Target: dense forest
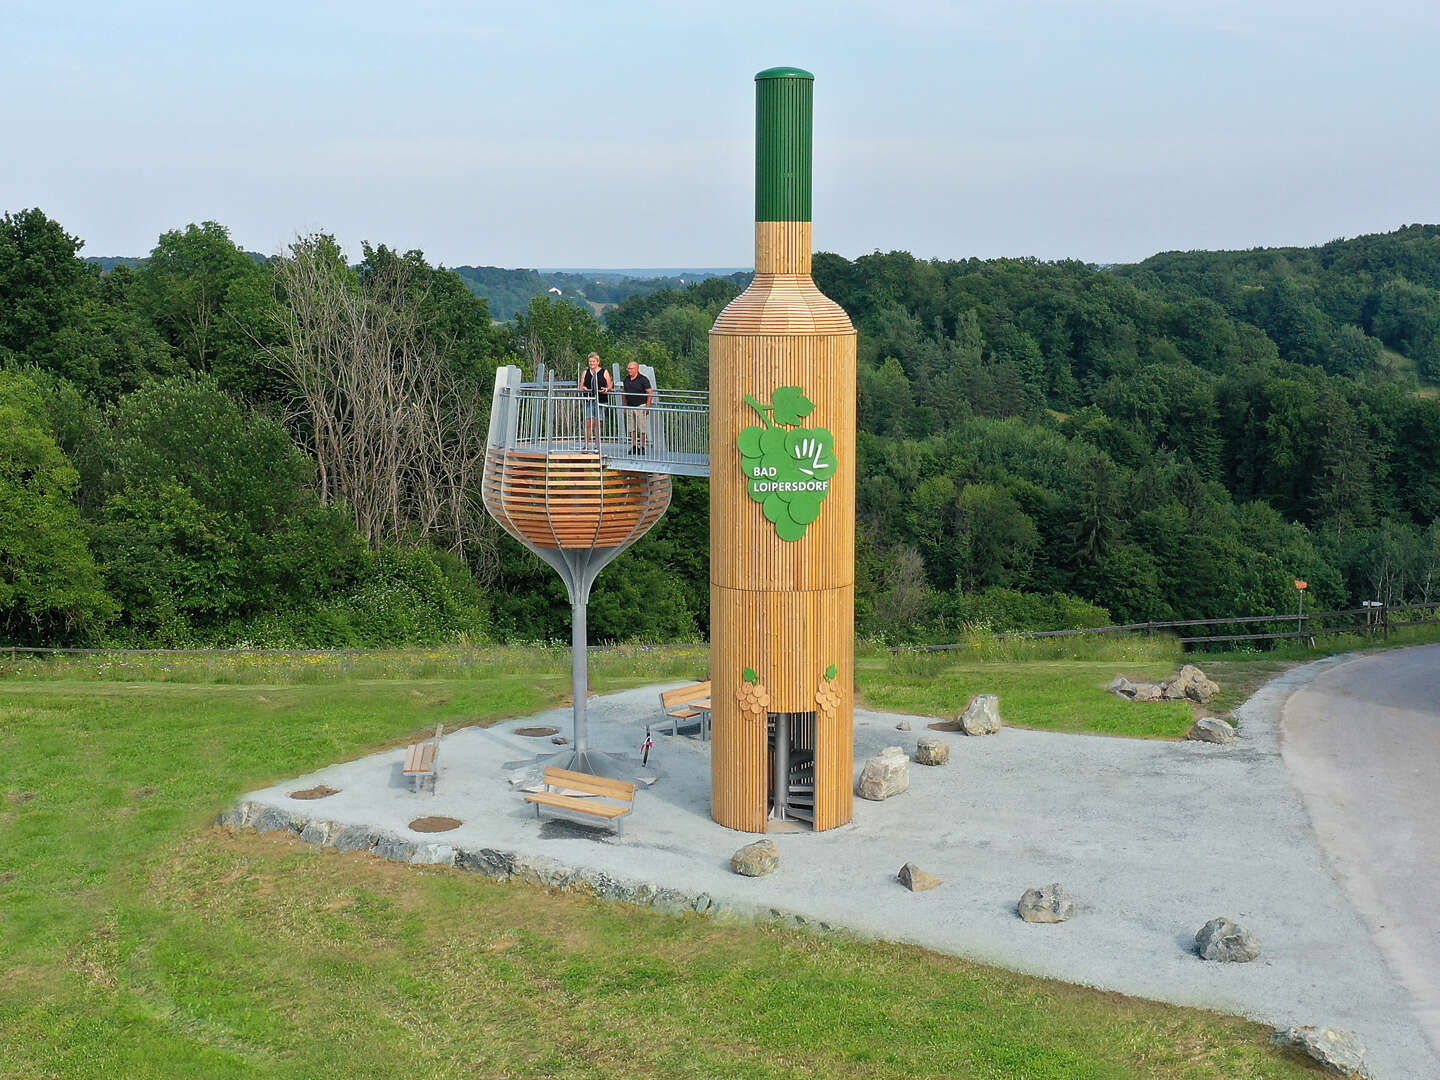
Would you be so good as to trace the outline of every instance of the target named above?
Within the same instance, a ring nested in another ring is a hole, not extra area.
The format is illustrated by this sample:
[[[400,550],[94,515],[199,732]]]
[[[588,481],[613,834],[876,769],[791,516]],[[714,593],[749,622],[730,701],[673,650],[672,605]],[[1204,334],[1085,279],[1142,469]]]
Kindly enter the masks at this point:
[[[568,639],[568,612],[557,576],[497,530],[477,502],[486,417],[495,365],[576,367],[587,352],[655,365],[661,386],[704,387],[708,326],[744,285],[743,276],[633,290],[604,316],[541,291],[498,321],[479,277],[432,266],[421,252],[366,245],[354,264],[328,235],[314,234],[269,260],[243,253],[213,221],[165,233],[144,261],[86,262],[78,239],[38,209],[0,216],[0,638],[6,643],[317,646]],[[1414,226],[1310,249],[1169,253],[1123,268],[1024,259],[923,261],[904,253],[815,257],[816,283],[849,311],[859,331],[859,631],[891,640],[945,640],[965,627],[1046,629],[1124,621],[1293,611],[1293,578],[1306,578],[1319,607],[1440,597],[1440,226]],[[677,480],[674,511],[600,580],[589,613],[595,640],[678,640],[705,636],[708,604],[706,482]]]

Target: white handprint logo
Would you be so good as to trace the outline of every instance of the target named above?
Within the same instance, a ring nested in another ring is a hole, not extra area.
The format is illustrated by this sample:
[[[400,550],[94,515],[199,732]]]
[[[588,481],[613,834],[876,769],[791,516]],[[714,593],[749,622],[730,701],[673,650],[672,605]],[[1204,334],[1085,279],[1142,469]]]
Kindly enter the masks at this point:
[[[799,468],[801,472],[813,477],[817,471],[831,467],[831,463],[822,460],[825,448],[824,444],[821,440],[813,438],[805,438],[793,449],[793,453],[800,463]]]

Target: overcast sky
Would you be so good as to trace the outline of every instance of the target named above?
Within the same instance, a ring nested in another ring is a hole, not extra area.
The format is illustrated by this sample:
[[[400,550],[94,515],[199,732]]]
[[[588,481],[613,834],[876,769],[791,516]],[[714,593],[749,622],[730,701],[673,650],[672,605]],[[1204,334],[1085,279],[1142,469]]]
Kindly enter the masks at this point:
[[[849,256],[901,248],[922,257],[1021,256],[1131,262],[1161,250],[1311,243],[1440,219],[1440,5],[1430,0],[925,0],[620,3],[537,0],[503,3],[252,2],[0,0],[0,212],[38,206],[85,242],[85,255],[147,254],[163,230],[218,220],[244,248],[273,254],[297,235],[325,229],[356,254],[362,240],[424,250],[433,262],[511,266],[707,267],[752,265],[754,73],[792,64],[815,72],[815,247]]]

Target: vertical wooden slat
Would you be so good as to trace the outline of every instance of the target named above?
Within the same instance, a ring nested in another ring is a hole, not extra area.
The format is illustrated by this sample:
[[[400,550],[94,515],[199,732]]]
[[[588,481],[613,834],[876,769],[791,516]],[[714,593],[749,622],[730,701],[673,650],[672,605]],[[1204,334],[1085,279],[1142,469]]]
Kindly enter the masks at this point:
[[[844,312],[822,295],[806,275],[789,274],[783,280],[756,278],[756,285],[722,313],[711,333],[711,610],[713,715],[712,816],[729,827],[757,832],[765,829],[770,778],[764,721],[742,716],[737,697],[744,668],[754,668],[768,692],[771,712],[815,712],[822,675],[833,663],[841,702],[832,717],[820,716],[815,735],[816,777],[815,829],[832,828],[850,821],[853,807],[853,626],[855,443],[855,334]],[[747,490],[736,441],[742,429],[762,422],[744,399],[748,393],[768,403],[777,387],[800,385],[816,406],[803,426],[828,428],[834,435],[837,467],[819,517],[796,542],[782,541]]]

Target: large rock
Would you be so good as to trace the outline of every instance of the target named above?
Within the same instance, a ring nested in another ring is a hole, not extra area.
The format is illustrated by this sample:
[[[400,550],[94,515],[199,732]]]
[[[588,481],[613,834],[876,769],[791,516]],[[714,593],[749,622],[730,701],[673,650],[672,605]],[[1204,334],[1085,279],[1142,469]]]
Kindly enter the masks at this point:
[[[944,740],[933,736],[923,736],[918,739],[915,759],[917,763],[932,766],[942,765],[949,760],[950,752],[950,744]]]
[[[867,760],[857,785],[856,793],[862,798],[872,801],[882,801],[908,790],[908,758],[903,748],[893,745]]]
[[[766,839],[744,846],[733,854],[731,860],[731,869],[738,874],[752,877],[765,875],[775,870],[779,866],[780,860],[779,850],[773,841]]]
[[[1235,729],[1227,722],[1221,719],[1213,717],[1205,717],[1196,721],[1186,737],[1191,740],[1204,741],[1214,743],[1228,743],[1234,741],[1236,737]]]
[[[1127,695],[1136,701],[1145,702],[1153,702],[1162,700],[1164,693],[1164,685],[1151,683],[1132,684],[1130,691]]]
[[[1056,923],[1066,921],[1072,916],[1074,907],[1073,900],[1057,882],[1043,888],[1033,888],[1025,890],[1017,904],[1017,911],[1021,918],[1028,922],[1037,923]]]
[[[1361,1078],[1370,1076],[1365,1061],[1366,1049],[1354,1032],[1305,1025],[1276,1030],[1270,1041],[1278,1047],[1296,1049],[1306,1054],[1321,1064],[1325,1070],[1341,1077]]]
[[[1210,920],[1196,935],[1196,949],[1200,956],[1207,960],[1222,962],[1249,962],[1258,957],[1261,951],[1260,942],[1254,934],[1227,918],[1222,917]]]
[[[1139,701],[1170,701],[1189,700],[1204,704],[1220,689],[1218,684],[1211,680],[1195,665],[1184,665],[1177,675],[1157,683],[1134,683],[1122,676],[1117,677],[1105,688],[1110,692]]]
[[[286,811],[276,807],[266,806],[260,812],[253,822],[253,827],[259,832],[281,831],[294,833],[298,835],[303,830],[305,823],[304,818],[294,818]]]
[[[897,873],[898,880],[908,889],[913,892],[925,891],[936,887],[942,883],[941,879],[937,876],[921,869],[913,863],[907,862]]]
[[[1219,685],[1209,678],[1195,665],[1184,665],[1177,676],[1172,681],[1172,686],[1179,688],[1183,697],[1202,704],[1208,702],[1220,689]]]
[[[973,698],[964,710],[947,721],[932,723],[927,726],[932,730],[945,731],[961,731],[968,735],[992,734],[998,731],[1002,724],[999,709],[999,699],[997,695],[983,694]]]
[[[1160,699],[1164,701],[1176,701],[1185,700],[1186,696],[1184,685],[1176,678],[1163,681],[1159,684],[1160,692]]]
[[[998,732],[1002,724],[999,708],[999,696],[991,694],[976,695],[958,719],[958,729],[969,735],[984,735]]]

